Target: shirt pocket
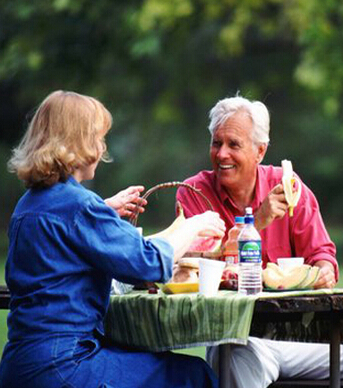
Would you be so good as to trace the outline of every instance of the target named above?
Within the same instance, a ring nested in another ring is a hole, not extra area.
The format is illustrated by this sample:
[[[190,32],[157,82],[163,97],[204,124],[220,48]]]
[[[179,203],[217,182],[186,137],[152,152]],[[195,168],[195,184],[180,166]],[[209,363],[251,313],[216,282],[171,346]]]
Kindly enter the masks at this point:
[[[73,361],[77,364],[90,357],[97,353],[100,348],[100,344],[99,344],[98,340],[92,338],[89,338],[85,339],[79,339],[75,344],[75,346],[73,352]]]

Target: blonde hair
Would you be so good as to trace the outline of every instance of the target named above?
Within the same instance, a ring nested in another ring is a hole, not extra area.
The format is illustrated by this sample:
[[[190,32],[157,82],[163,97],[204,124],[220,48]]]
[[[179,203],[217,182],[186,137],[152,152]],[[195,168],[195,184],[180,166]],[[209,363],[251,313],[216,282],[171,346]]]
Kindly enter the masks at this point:
[[[13,154],[8,163],[8,171],[16,173],[19,179],[23,180],[27,187],[35,187],[50,186],[59,181],[64,181],[80,167],[89,165],[97,161],[99,157],[104,161],[109,161],[104,138],[112,124],[112,116],[102,103],[94,98],[67,91],[54,91],[41,104],[34,115],[23,138],[18,147],[13,150]],[[99,150],[98,139],[103,142],[103,152]]]

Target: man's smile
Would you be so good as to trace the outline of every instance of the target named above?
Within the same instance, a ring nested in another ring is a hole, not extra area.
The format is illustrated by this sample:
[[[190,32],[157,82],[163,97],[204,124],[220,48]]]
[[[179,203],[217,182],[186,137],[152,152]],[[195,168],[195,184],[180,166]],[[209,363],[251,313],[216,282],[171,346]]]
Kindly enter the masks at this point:
[[[225,170],[231,169],[235,168],[235,165],[231,164],[219,164],[219,168]]]

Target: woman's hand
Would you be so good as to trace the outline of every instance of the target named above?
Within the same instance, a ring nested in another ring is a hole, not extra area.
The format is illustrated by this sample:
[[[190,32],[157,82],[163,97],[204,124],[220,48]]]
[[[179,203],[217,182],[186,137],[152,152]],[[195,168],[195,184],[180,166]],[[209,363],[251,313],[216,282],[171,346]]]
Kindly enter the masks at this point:
[[[141,192],[144,191],[144,186],[131,186],[119,192],[115,195],[109,198],[105,199],[105,203],[113,209],[116,210],[121,217],[128,217],[138,210],[139,213],[143,213],[145,209],[144,206],[148,203],[145,199],[143,200],[140,196]]]
[[[324,288],[332,288],[336,285],[336,281],[334,268],[332,264],[329,262],[325,260],[320,260],[322,261],[318,261],[314,264],[319,267],[320,267],[320,270],[318,279],[314,286],[315,289]]]
[[[260,207],[255,214],[255,225],[258,230],[261,230],[265,228],[275,220],[273,219],[278,219],[283,218],[287,211],[288,207],[287,200],[286,202],[284,191],[282,184],[278,184],[272,189],[262,203]]]
[[[177,262],[189,248],[194,240],[198,237],[215,236],[213,237],[223,238],[225,231],[225,222],[220,218],[219,214],[212,211],[207,211],[207,212],[188,218],[175,230],[164,238],[171,244],[174,250],[174,262]]]
[[[211,211],[207,211],[201,214],[197,215],[190,218],[186,219],[186,223],[189,228],[197,232],[196,236],[203,237],[210,236],[214,236],[220,238],[224,237],[225,231],[225,223],[220,217],[218,213]]]

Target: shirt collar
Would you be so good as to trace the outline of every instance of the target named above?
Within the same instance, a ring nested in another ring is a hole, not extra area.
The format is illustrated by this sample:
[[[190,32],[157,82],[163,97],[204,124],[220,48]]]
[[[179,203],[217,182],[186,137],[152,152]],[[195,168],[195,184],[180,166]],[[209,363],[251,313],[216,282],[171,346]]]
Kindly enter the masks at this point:
[[[67,180],[66,183],[69,184],[70,184],[77,187],[83,187],[82,184],[75,179],[74,176],[70,175]]]
[[[256,183],[255,188],[255,192],[254,197],[252,201],[251,206],[254,210],[260,207],[263,198],[267,196],[269,190],[267,186],[262,183],[263,179],[261,179],[262,175],[263,175],[263,171],[262,167],[258,164],[257,170]],[[224,187],[220,184],[217,178],[216,174],[214,174],[215,183],[215,187],[218,195],[222,203],[228,203],[233,208],[237,209],[236,205],[228,194]]]

